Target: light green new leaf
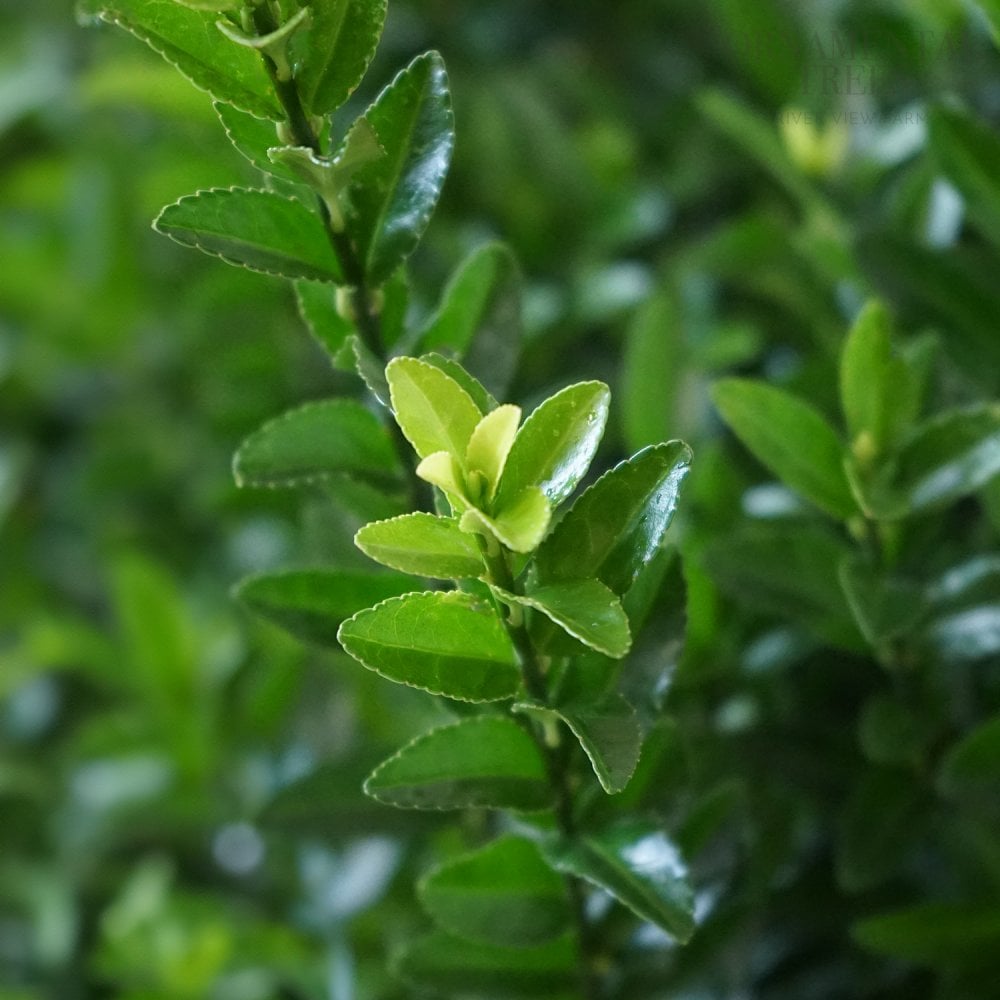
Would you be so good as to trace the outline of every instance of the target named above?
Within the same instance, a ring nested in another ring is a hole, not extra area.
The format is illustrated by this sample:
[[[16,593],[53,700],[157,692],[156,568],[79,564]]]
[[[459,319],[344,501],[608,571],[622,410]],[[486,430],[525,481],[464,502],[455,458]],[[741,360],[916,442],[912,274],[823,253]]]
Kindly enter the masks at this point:
[[[356,365],[352,341],[355,331],[354,325],[340,314],[336,306],[335,291],[326,284],[309,281],[299,281],[294,284],[300,314],[313,337],[325,350],[335,367],[342,370],[353,370]]]
[[[840,384],[842,405],[856,458],[862,462],[872,459],[892,444],[900,433],[916,416],[918,401],[917,387],[904,360],[893,356],[889,316],[884,306],[873,300],[861,312],[844,344],[840,369]]]
[[[288,277],[343,283],[343,272],[319,218],[300,201],[265,190],[237,189],[211,189],[186,197],[163,209],[153,227],[183,245],[194,247],[235,265],[266,273]]]
[[[125,28],[172,64],[193,83],[219,101],[230,104],[257,117],[279,121],[283,115],[260,57],[257,53],[229,41],[215,26],[216,15],[209,11],[193,10],[172,0],[83,0],[79,8],[84,15],[96,16]]]
[[[316,115],[330,114],[342,106],[360,83],[376,50],[386,16],[386,0],[310,0],[311,22],[302,62],[296,73],[296,80],[306,109]]]
[[[539,486],[554,507],[570,494],[588,469],[604,431],[610,399],[608,387],[600,382],[586,382],[572,385],[550,397],[536,408],[521,427],[508,456],[497,494],[497,508],[501,509],[528,487]]]
[[[342,647],[365,666],[394,681],[461,701],[486,702],[512,697],[521,686],[516,652],[505,628],[493,607],[463,592],[428,592],[392,599],[355,615],[341,626],[338,637]]]
[[[512,719],[495,716],[479,716],[433,730],[419,737],[377,768],[364,784],[366,793],[383,802],[403,808],[438,809],[489,808],[528,811],[545,809],[551,803],[551,792],[543,759],[531,736]]]
[[[405,357],[393,359],[386,368],[392,406],[396,420],[407,439],[422,459],[441,451],[448,452],[462,463],[470,439],[482,415],[472,398],[457,382],[437,367],[419,359]]]
[[[467,942],[442,933],[436,933],[417,940],[407,946],[394,960],[394,971],[397,976],[422,991],[430,990],[436,995],[453,997],[504,998],[508,1000],[577,1000],[579,977],[576,948],[570,936],[536,947],[515,949]]]
[[[523,334],[521,276],[516,260],[506,245],[494,243],[478,248],[463,262],[445,290],[440,305],[421,335],[420,343],[423,350],[453,352],[467,367],[481,375],[495,393],[504,394],[514,371]]]
[[[472,434],[466,451],[466,465],[469,473],[480,473],[484,480],[486,496],[491,499],[494,494],[516,434],[521,417],[521,408],[510,404],[505,404],[494,409],[480,420]]]
[[[440,489],[448,499],[455,511],[464,510],[467,505],[461,469],[457,459],[448,451],[441,451],[431,454],[420,462],[415,471],[418,477]]]
[[[627,617],[618,597],[600,581],[591,579],[554,584],[533,588],[527,595],[514,595],[498,588],[492,588],[503,602],[536,609],[570,635],[594,650],[616,659],[623,657],[631,647],[631,636]]]
[[[498,402],[486,388],[460,364],[452,359],[438,353],[433,352],[420,355],[419,360],[438,368],[459,384],[469,395],[474,401],[482,414],[486,414],[497,408]]]
[[[492,535],[502,544],[514,552],[526,553],[534,550],[544,536],[550,521],[551,509],[545,496],[538,487],[529,487],[495,516],[490,516],[475,508],[466,509],[459,524],[463,531]]]
[[[835,518],[845,521],[857,515],[858,509],[843,467],[844,449],[836,433],[821,414],[808,404],[783,391],[762,383],[739,379],[726,379],[714,384],[712,395],[720,413],[736,435],[755,456],[791,488]]]
[[[477,578],[484,573],[482,558],[473,538],[461,531],[455,519],[435,516],[428,513],[418,512],[387,520],[368,524],[357,533],[355,540],[359,548],[377,562],[404,572],[430,578],[445,579]]]
[[[364,116],[375,130],[386,155],[359,170],[352,183],[349,196],[354,209],[350,221],[350,232],[361,253],[369,283],[376,286],[384,283],[416,246],[425,229],[439,197],[451,159],[454,142],[454,125],[446,72],[440,56],[433,51],[417,58],[386,88]]]
[[[236,590],[236,597],[253,610],[303,640],[335,647],[338,628],[342,622],[364,608],[381,601],[410,592],[415,588],[411,578],[395,574],[351,572],[319,569],[302,569],[259,575],[243,581]]]
[[[586,880],[604,889],[643,919],[653,923],[683,944],[690,939],[695,929],[693,893],[687,879],[686,867],[677,848],[660,826],[638,820],[628,822],[597,835],[581,837],[572,841],[556,841],[545,847],[547,859],[559,870]]]
[[[681,485],[689,470],[691,452],[682,442],[671,442],[646,449],[612,469],[583,493],[541,546],[535,561],[540,581],[548,583],[596,576],[620,596],[627,591],[661,545],[675,511]]]
[[[569,929],[570,914],[564,882],[543,859],[536,845],[522,838],[508,835],[499,838],[483,848],[447,862],[424,878],[418,885],[418,894],[425,909],[444,930],[464,940],[514,948],[531,947],[559,936]]]
[[[937,780],[938,786],[944,793],[951,796],[980,795],[991,796],[1000,801],[1000,714],[975,728],[949,749],[940,767]]]
[[[607,793],[616,794],[624,789],[635,772],[641,755],[643,738],[636,711],[621,694],[612,692],[596,703],[575,705],[569,704],[553,707],[534,702],[516,703],[514,710],[542,717],[548,716],[560,719],[569,727],[585,751],[602,786]]]
[[[306,404],[267,423],[245,441],[236,452],[233,464],[235,478],[239,485],[273,487],[302,485],[341,472],[366,474],[381,478],[399,476],[400,470],[388,432],[375,415],[354,401],[338,399]]]

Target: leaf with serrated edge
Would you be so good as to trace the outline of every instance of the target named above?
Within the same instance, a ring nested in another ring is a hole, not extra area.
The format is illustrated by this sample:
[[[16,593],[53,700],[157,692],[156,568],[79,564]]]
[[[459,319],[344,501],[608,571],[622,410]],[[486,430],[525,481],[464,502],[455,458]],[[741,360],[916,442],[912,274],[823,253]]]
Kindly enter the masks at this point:
[[[563,721],[573,733],[589,758],[594,771],[605,791],[610,794],[617,794],[626,787],[638,765],[642,750],[643,737],[635,710],[622,695],[613,692],[594,704],[550,706],[535,702],[524,702],[513,705],[513,710],[542,717],[554,717]]]
[[[433,51],[415,59],[379,96],[363,117],[373,126],[386,155],[359,170],[352,183],[349,196],[353,209],[349,222],[350,232],[364,260],[368,282],[380,286],[416,247],[438,200],[450,162],[454,143],[454,126],[447,76],[441,56]]]
[[[691,452],[682,442],[671,442],[645,449],[606,473],[583,493],[541,546],[535,561],[540,582],[554,582],[595,576],[620,595],[626,592],[660,547],[676,508],[681,485],[689,470]]]
[[[474,540],[459,528],[456,520],[418,512],[388,520],[371,523],[360,529],[355,538],[357,546],[375,561],[400,571],[430,578],[445,579],[478,578],[484,571],[482,559]]]
[[[342,283],[343,273],[319,218],[300,201],[265,190],[232,188],[201,191],[164,208],[154,223],[154,228],[179,243],[196,248],[232,264],[264,273],[296,278]]]
[[[448,861],[423,878],[418,885],[418,894],[425,909],[442,928],[462,939],[516,948],[536,945],[562,935],[569,927],[570,915],[564,882],[543,859],[537,847],[524,838],[506,835],[480,849]]]
[[[498,402],[475,377],[468,372],[457,362],[438,353],[433,352],[420,355],[419,360],[438,368],[447,374],[463,388],[475,402],[480,411],[484,415],[497,408]]]
[[[543,846],[547,859],[559,870],[586,880],[604,889],[643,919],[657,925],[681,943],[688,941],[695,930],[693,893],[688,883],[686,867],[678,850],[660,827],[643,820],[626,822],[600,834],[553,842]]]
[[[517,655],[506,630],[494,608],[463,592],[426,592],[389,600],[357,614],[341,626],[338,638],[344,649],[367,667],[393,681],[460,701],[487,702],[511,698],[521,686]]]
[[[544,536],[551,518],[551,510],[544,494],[538,487],[529,487],[507,507],[492,517],[475,508],[466,509],[460,522],[461,530],[495,537],[499,542],[514,552],[528,553],[536,547]]]
[[[602,436],[607,419],[610,396],[609,388],[601,382],[586,382],[569,386],[547,399],[532,412],[520,429],[510,450],[497,493],[497,508],[501,509],[528,487],[538,485],[554,507],[569,495],[586,472]]]
[[[296,297],[300,315],[313,337],[328,355],[336,368],[343,370],[354,370],[355,358],[351,339],[355,331],[354,325],[341,316],[336,308],[335,291],[327,284],[301,280],[295,283]]]
[[[199,11],[184,7],[173,0],[85,0],[80,7],[82,13],[98,16],[129,31],[173,65],[197,87],[209,93],[217,100],[230,104],[257,117],[278,121],[283,120],[283,113],[277,101],[263,64],[257,53],[231,43],[215,26],[216,15],[208,11]]]
[[[333,474],[342,472],[371,475],[378,478],[399,477],[400,470],[388,433],[375,415],[354,401],[337,399],[306,404],[266,423],[240,446],[233,460],[234,477],[240,486],[286,487],[303,485],[323,480]]]
[[[468,393],[453,379],[435,366],[414,358],[395,358],[386,368],[393,410],[400,428],[419,456],[424,458],[444,450],[462,462],[472,434],[481,417],[480,411]]]
[[[290,181],[296,181],[294,174],[280,164],[275,163],[268,157],[268,150],[276,144],[276,132],[274,123],[242,111],[227,103],[216,101],[213,106],[228,137],[235,149],[257,168],[265,172]]]
[[[521,408],[510,404],[505,404],[492,411],[481,419],[474,430],[468,445],[466,455],[466,467],[471,472],[479,472],[484,476],[488,489],[488,496],[492,498],[517,431],[521,416]]]
[[[597,580],[582,580],[533,588],[527,595],[516,595],[495,587],[494,591],[504,603],[513,603],[539,611],[569,634],[594,650],[617,659],[624,657],[631,645],[631,636],[627,617],[619,599],[611,590]]]
[[[417,738],[377,768],[364,784],[366,793],[381,801],[401,808],[434,809],[484,808],[535,811],[547,808],[551,803],[551,793],[544,761],[531,736],[512,719],[496,716],[483,716],[467,719],[431,731]]]

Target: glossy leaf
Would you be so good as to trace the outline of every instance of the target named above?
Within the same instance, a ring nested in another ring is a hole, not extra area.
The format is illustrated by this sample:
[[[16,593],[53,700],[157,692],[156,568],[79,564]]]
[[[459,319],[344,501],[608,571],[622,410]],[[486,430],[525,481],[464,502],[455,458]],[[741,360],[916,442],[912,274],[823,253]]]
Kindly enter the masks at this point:
[[[858,510],[843,468],[843,447],[836,433],[821,414],[806,403],[783,391],[765,384],[741,379],[726,379],[714,384],[712,396],[723,418],[737,436],[756,457],[791,488],[835,518],[847,520],[855,516]]]
[[[990,794],[1000,802],[1000,716],[995,716],[971,731],[950,748],[941,764],[938,774],[938,785],[945,793],[954,796]]]
[[[259,169],[267,173],[292,181],[296,179],[291,171],[270,159],[267,152],[279,142],[274,123],[268,120],[259,118],[238,109],[232,105],[217,101],[213,105],[227,135],[233,145],[242,155]]]
[[[317,116],[332,113],[342,106],[361,81],[375,52],[386,16],[386,0],[310,0],[311,21],[303,58],[296,74],[296,80],[306,108]]]
[[[542,717],[548,716],[560,719],[567,725],[584,749],[603,788],[608,794],[616,794],[624,789],[636,770],[642,749],[642,734],[635,709],[619,694],[612,692],[599,701],[589,704],[568,704],[554,707],[532,702],[521,703],[514,706],[515,710]]]
[[[398,476],[400,471],[388,432],[375,415],[358,403],[348,400],[331,400],[307,404],[269,422],[245,441],[235,455],[233,465],[236,482],[242,486],[275,487],[304,485],[343,472],[365,474],[381,478]]]
[[[294,284],[300,314],[313,337],[329,356],[335,367],[344,370],[355,369],[355,356],[351,339],[355,333],[354,325],[348,320],[341,316],[336,306],[335,291],[327,284],[309,281],[299,281]]]
[[[521,427],[509,454],[497,494],[497,504],[501,508],[530,486],[539,486],[554,507],[570,494],[588,469],[604,431],[608,413],[610,394],[607,386],[599,382],[585,382],[570,386],[550,397],[536,408]]]
[[[232,43],[214,26],[217,16],[210,12],[189,9],[172,0],[83,0],[80,6],[81,13],[96,16],[125,28],[172,64],[195,85],[211,94],[216,100],[230,104],[257,117],[279,121],[283,116],[258,53]]]
[[[375,130],[385,155],[360,170],[352,183],[350,196],[354,209],[351,219],[351,233],[362,255],[368,281],[375,286],[383,283],[415,248],[428,223],[439,196],[449,166],[454,143],[454,125],[446,72],[440,56],[432,52],[416,58],[382,93],[364,116]]]
[[[466,942],[440,933],[415,940],[395,959],[394,970],[398,976],[415,987],[441,995],[486,998],[538,998],[542,1000],[574,1000],[578,995],[577,953],[570,937],[537,947],[513,949]]]
[[[494,393],[504,394],[514,371],[523,333],[522,324],[521,277],[516,260],[504,244],[489,244],[476,250],[464,261],[444,292],[440,305],[422,333],[420,343],[423,350],[452,352],[468,368],[482,377]]]
[[[538,546],[549,525],[551,512],[548,502],[539,488],[529,487],[516,497],[497,514],[492,517],[477,509],[470,509],[465,512],[460,523],[463,530],[493,536],[504,546],[515,552],[528,553]]]
[[[407,439],[421,458],[444,451],[463,462],[470,438],[482,415],[472,398],[456,381],[435,366],[415,358],[396,358],[385,368],[396,420]]]
[[[520,407],[506,404],[491,411],[480,420],[472,434],[466,452],[466,464],[470,474],[481,474],[483,482],[483,491],[488,499],[494,494],[516,434],[521,417]]]
[[[339,640],[347,651],[366,666],[391,680],[461,701],[482,702],[499,700],[513,696],[521,685],[517,657],[508,634],[493,608],[462,592],[413,594],[390,600],[357,614],[341,626]]]
[[[164,208],[154,223],[155,229],[181,244],[199,249],[228,263],[269,274],[339,283],[343,281],[343,273],[319,218],[301,202],[269,191],[233,188],[201,191]]]
[[[544,761],[532,738],[514,721],[506,717],[482,716],[468,719],[436,729],[419,737],[377,768],[365,783],[365,792],[383,802],[402,808],[437,809],[489,808],[532,811],[546,808],[550,802],[550,791]]]
[[[442,579],[477,578],[484,573],[482,558],[474,539],[467,533],[461,531],[454,519],[419,512],[366,525],[356,534],[356,545],[374,560],[394,569],[424,577]]]
[[[545,862],[534,844],[520,837],[503,836],[483,848],[447,862],[419,882],[418,891],[423,907],[444,930],[464,940],[514,948],[530,947],[558,937],[569,929],[570,914],[564,881]]]
[[[348,572],[339,570],[301,569],[254,576],[242,582],[236,590],[236,597],[254,611],[302,639],[324,645],[335,646],[338,628],[342,622],[372,604],[410,592],[415,588],[411,578],[395,574]]]
[[[687,870],[678,850],[660,826],[642,821],[630,821],[597,835],[583,836],[574,841],[553,843],[546,848],[547,857],[559,870],[583,879],[605,890],[643,919],[656,925],[681,943],[688,941],[695,930],[693,894],[687,879]]]
[[[592,649],[616,659],[625,655],[631,644],[631,636],[627,617],[617,596],[608,588],[597,580],[580,580],[532,588],[528,594],[517,595],[495,588],[497,594],[504,603],[519,605],[539,611],[567,633]]]
[[[487,414],[499,405],[497,401],[479,381],[454,360],[437,353],[431,352],[420,356],[420,360],[439,369],[448,375],[464,389],[474,401],[482,414]]]
[[[619,595],[627,591],[661,545],[676,508],[681,485],[689,470],[691,454],[687,446],[678,441],[646,449],[612,469],[583,493],[539,549],[535,564],[541,581],[550,582],[597,577]]]

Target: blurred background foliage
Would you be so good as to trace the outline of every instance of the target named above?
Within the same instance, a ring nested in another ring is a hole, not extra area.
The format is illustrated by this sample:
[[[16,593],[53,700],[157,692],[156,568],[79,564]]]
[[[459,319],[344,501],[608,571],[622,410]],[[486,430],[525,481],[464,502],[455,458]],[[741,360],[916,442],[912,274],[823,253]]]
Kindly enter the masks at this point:
[[[496,236],[512,243],[527,276],[527,336],[512,397],[529,404],[568,380],[600,377],[613,384],[617,419],[602,447],[605,465],[648,443],[683,436],[697,455],[678,529],[688,596],[687,649],[669,674],[665,719],[627,796],[665,818],[692,861],[702,927],[681,951],[651,933],[633,940],[622,997],[987,1000],[1000,996],[1000,726],[980,737],[956,782],[939,779],[941,754],[1000,710],[1000,491],[992,485],[941,515],[908,521],[898,551],[933,606],[922,626],[936,652],[917,672],[892,673],[861,639],[834,572],[845,541],[769,477],[723,429],[706,390],[724,372],[761,375],[836,415],[836,361],[848,324],[869,295],[885,297],[905,344],[926,353],[931,410],[996,397],[1000,375],[997,155],[988,130],[1000,117],[1000,68],[986,8],[953,0],[827,2],[639,0],[391,0],[388,30],[366,89],[425,46],[442,50],[453,78],[459,144],[443,204],[413,265],[416,312],[430,312],[448,274],[470,248]],[[427,722],[423,700],[383,684],[336,652],[307,649],[240,611],[228,591],[247,572],[332,556],[365,564],[349,545],[360,506],[349,494],[292,496],[234,489],[228,467],[234,446],[265,419],[304,399],[355,388],[305,336],[286,285],[187,252],[149,230],[159,207],[197,188],[255,182],[249,166],[228,146],[208,99],[123,33],[80,29],[66,0],[5,1],[0,52],[0,1000],[119,998],[123,1000],[382,1000],[413,995],[390,978],[384,957],[423,924],[411,883],[456,835],[365,801],[359,786],[370,766]],[[971,164],[927,129],[930,107],[962,108],[984,129],[981,160]]]

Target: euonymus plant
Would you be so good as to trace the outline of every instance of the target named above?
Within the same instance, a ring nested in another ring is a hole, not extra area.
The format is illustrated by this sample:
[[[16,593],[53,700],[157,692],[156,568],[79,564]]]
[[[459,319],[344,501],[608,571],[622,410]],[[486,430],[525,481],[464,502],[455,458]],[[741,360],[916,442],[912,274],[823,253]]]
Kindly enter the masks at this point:
[[[358,374],[370,393],[310,403],[267,424],[238,450],[233,468],[241,486],[318,488],[362,521],[356,545],[390,572],[319,566],[254,577],[239,589],[244,602],[309,641],[337,645],[382,677],[436,696],[442,722],[399,750],[367,778],[366,792],[389,806],[428,810],[492,810],[471,851],[454,852],[418,884],[421,901],[439,929],[403,948],[396,967],[406,981],[442,993],[601,997],[615,985],[615,952],[624,939],[617,913],[626,911],[682,944],[694,931],[693,896],[681,857],[662,821],[608,798],[626,790],[661,708],[660,669],[678,636],[662,634],[682,600],[675,561],[663,543],[691,457],[679,441],[647,447],[601,476],[569,502],[589,471],[607,422],[610,391],[601,381],[573,384],[542,401],[523,421],[520,407],[496,402],[513,372],[521,326],[518,270],[506,248],[490,243],[461,266],[431,318],[417,323],[409,306],[406,260],[418,244],[440,195],[455,141],[448,83],[441,56],[431,52],[413,59],[354,120],[343,109],[362,80],[381,36],[385,0],[81,0],[80,11],[124,26],[214,97],[220,122],[235,147],[263,172],[260,188],[205,189],[163,209],[155,224],[158,231],[240,267],[293,279],[302,315],[335,366]]]

